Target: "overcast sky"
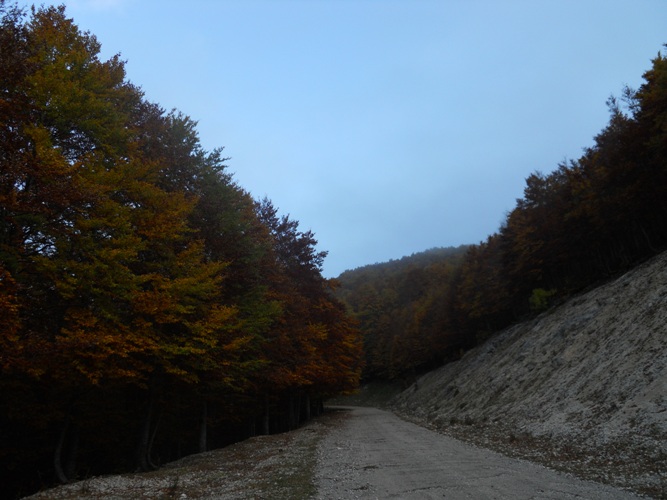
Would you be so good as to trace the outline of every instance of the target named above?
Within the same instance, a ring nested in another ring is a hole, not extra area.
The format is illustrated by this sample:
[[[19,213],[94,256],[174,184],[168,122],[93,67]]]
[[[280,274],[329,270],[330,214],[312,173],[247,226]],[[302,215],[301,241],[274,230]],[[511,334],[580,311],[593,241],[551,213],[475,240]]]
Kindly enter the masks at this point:
[[[98,36],[104,60],[119,52],[127,62],[128,79],[142,88],[147,98],[167,109],[176,108],[199,122],[198,130],[205,149],[224,147],[237,182],[257,198],[268,196],[282,213],[300,221],[300,229],[314,231],[321,250],[329,251],[323,274],[331,278],[348,269],[397,258],[434,247],[477,243],[496,231],[523,191],[525,178],[534,171],[550,172],[566,159],[577,159],[608,121],[607,97],[620,94],[625,84],[635,89],[667,39],[667,0],[188,0],[72,0],[63,2],[79,27]]]

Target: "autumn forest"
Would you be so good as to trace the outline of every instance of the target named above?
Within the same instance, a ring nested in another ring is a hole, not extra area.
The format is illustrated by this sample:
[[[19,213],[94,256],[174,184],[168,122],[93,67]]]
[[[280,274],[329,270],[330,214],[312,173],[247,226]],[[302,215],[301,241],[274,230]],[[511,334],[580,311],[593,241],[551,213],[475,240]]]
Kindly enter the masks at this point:
[[[82,33],[62,8],[41,8],[29,15],[2,2],[0,36],[0,343],[0,458],[3,490],[22,494],[55,482],[112,471],[147,470],[183,455],[216,447],[253,435],[290,429],[321,409],[323,398],[356,388],[361,370],[361,345],[358,331],[332,292],[333,283],[320,275],[324,253],[317,251],[314,235],[277,210],[268,199],[255,200],[227,174],[222,150],[205,151],[199,143],[195,122],[179,112],[169,112],[145,100],[140,89],[127,82],[121,59],[98,60],[100,45],[92,34]]]
[[[527,177],[523,196],[508,214],[498,231],[479,244],[456,248],[434,249],[387,263],[371,265],[343,273],[339,278],[342,285],[338,294],[358,319],[364,338],[366,363],[365,378],[409,378],[461,356],[464,351],[488,338],[491,334],[518,321],[539,313],[575,294],[611,278],[667,248],[667,59],[658,54],[639,89],[625,88],[620,97],[610,97],[607,103],[610,114],[608,123],[581,157],[558,165],[548,174],[536,172]]]
[[[641,86],[609,99],[610,121],[580,158],[558,165],[550,174],[534,173],[526,181],[524,193],[497,232],[478,244],[430,251],[346,272],[335,281],[321,276],[326,252],[318,251],[314,232],[300,230],[298,221],[281,214],[268,198],[255,199],[228,173],[223,149],[205,151],[199,140],[196,122],[179,111],[166,111],[126,79],[124,63],[118,56],[103,61],[96,36],[81,31],[61,6],[25,11],[0,0],[0,480],[10,496],[21,496],[53,484],[95,474],[150,469],[185,455],[218,447],[255,435],[289,430],[321,411],[326,398],[354,390],[362,379],[404,379],[457,358],[496,331],[606,279],[667,248],[667,59],[657,55]]]

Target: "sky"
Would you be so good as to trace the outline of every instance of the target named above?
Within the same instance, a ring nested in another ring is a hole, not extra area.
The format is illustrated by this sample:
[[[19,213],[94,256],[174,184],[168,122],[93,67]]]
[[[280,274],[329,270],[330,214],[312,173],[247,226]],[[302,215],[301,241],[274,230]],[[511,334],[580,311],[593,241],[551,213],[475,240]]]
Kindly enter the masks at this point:
[[[432,248],[479,243],[496,231],[522,195],[526,178],[535,171],[549,173],[565,160],[577,159],[609,121],[606,102],[611,95],[620,96],[624,87],[639,88],[646,70],[667,41],[667,0],[189,0],[68,0],[41,4],[63,4],[81,30],[92,32],[102,44],[102,60],[119,53],[126,62],[127,78],[143,89],[146,99],[167,109],[177,109],[197,121],[202,144],[206,150],[222,147],[236,182],[256,198],[268,197],[282,214],[299,221],[301,231],[313,230],[320,251],[328,251],[323,270],[324,277],[335,277],[345,270],[399,258]]]

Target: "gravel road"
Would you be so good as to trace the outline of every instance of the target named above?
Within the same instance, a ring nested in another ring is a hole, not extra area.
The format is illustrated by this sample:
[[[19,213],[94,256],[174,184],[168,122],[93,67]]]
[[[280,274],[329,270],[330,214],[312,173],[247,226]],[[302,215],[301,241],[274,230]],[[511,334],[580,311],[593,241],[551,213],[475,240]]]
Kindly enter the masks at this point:
[[[348,407],[338,409],[348,414],[321,439],[317,450],[316,485],[320,499],[503,499],[625,499],[640,498],[630,493],[605,485],[584,481],[525,461],[509,458],[491,451],[475,447],[403,420],[392,413],[374,408]]]
[[[495,452],[473,446],[401,419],[392,413],[369,407],[340,407],[329,411],[293,432],[252,438],[228,447],[186,457],[153,472],[95,477],[47,490],[33,496],[30,500],[126,500],[149,499],[172,500],[267,500],[436,499],[588,499],[635,499],[639,497],[613,487],[581,480],[526,461],[509,458]]]

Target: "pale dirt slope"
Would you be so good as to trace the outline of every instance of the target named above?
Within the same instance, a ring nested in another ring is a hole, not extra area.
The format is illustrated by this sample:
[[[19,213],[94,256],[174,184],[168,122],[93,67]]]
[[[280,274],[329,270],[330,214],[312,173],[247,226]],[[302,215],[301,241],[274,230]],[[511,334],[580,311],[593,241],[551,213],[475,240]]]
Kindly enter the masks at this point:
[[[667,253],[663,253],[612,282],[575,298],[533,320],[507,329],[456,361],[424,376],[391,402],[395,410],[438,429],[510,453],[527,457],[598,480],[606,481],[667,499]]]

